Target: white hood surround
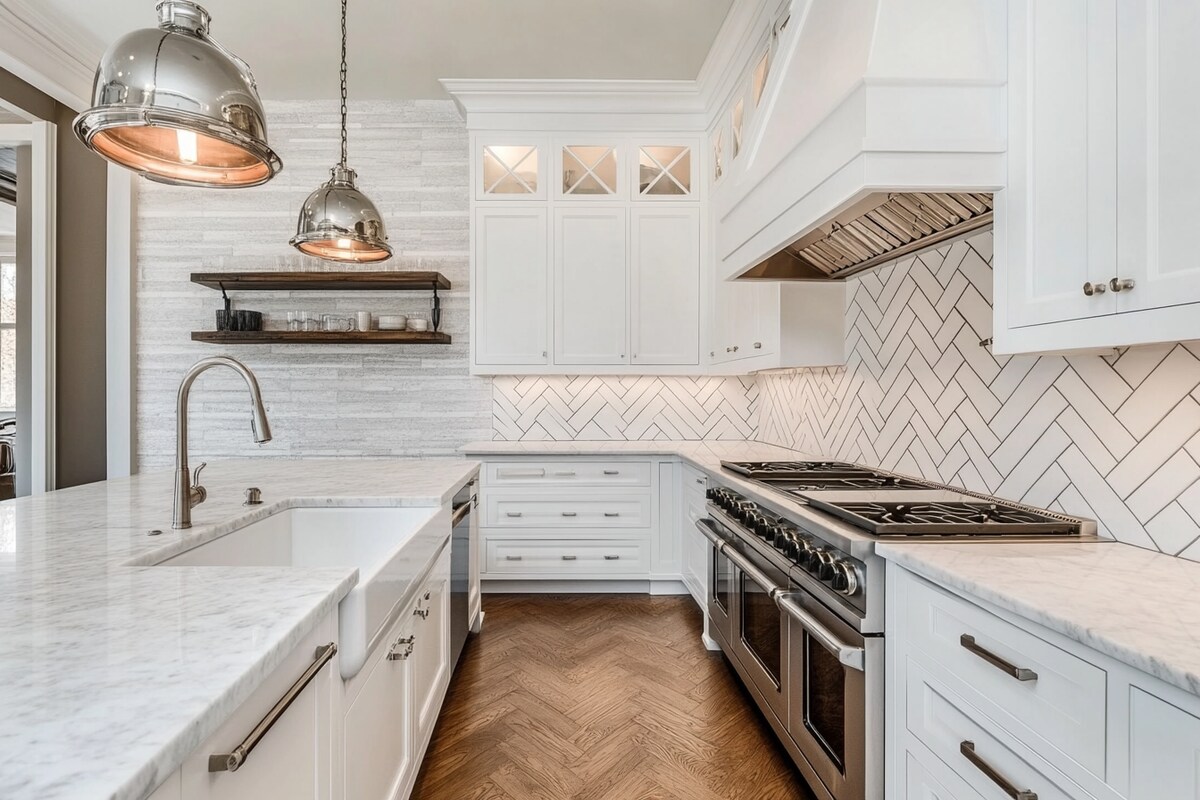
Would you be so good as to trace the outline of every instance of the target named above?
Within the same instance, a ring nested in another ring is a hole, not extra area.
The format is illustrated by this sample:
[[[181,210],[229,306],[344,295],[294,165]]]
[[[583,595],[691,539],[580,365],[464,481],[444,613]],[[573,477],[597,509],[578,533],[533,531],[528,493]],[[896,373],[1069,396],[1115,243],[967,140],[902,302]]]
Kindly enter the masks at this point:
[[[775,18],[789,20],[777,35],[769,79],[758,107],[748,98],[741,153],[729,158],[730,110],[744,90],[752,63],[730,64],[735,80],[727,81],[719,101],[711,105],[710,142],[721,132],[726,146],[724,175],[713,183],[711,198],[717,276],[731,279],[743,273],[866,196],[878,192],[994,191],[1003,187],[1005,176],[1006,121],[1005,110],[1006,55],[1004,4],[980,0],[796,0],[781,7]]]

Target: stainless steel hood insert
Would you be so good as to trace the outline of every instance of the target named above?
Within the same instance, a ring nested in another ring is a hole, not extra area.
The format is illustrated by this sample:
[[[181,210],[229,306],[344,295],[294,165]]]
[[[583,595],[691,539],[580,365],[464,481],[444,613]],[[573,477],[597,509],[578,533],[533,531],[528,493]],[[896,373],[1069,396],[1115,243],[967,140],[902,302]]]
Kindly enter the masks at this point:
[[[991,193],[965,192],[892,192],[870,194],[741,275],[740,279],[791,280],[818,280],[843,279],[878,265],[966,234],[991,224],[993,215],[993,198]]]

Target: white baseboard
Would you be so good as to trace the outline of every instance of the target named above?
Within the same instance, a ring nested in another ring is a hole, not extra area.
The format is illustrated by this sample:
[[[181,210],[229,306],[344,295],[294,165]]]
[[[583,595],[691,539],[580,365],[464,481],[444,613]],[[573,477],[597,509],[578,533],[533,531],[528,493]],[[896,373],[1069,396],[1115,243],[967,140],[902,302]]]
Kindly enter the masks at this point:
[[[643,580],[485,580],[481,581],[481,591],[485,594],[505,593],[528,594],[599,594],[612,593],[635,594],[651,594],[653,584],[660,583]]]
[[[706,633],[702,633],[701,638],[702,642],[707,650],[714,651],[720,651],[720,644]]]

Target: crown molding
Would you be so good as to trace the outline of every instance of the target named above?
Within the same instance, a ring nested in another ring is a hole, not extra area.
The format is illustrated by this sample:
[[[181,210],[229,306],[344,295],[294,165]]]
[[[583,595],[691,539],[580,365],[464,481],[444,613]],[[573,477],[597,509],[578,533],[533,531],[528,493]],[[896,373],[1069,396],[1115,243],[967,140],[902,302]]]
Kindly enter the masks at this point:
[[[89,106],[95,67],[103,53],[103,46],[68,20],[47,11],[30,0],[0,0],[0,66],[36,88],[74,110],[81,110]]]
[[[754,55],[754,48],[769,24],[782,8],[797,3],[807,4],[808,0],[734,0],[726,17],[701,67],[696,80],[698,90],[704,101],[706,115],[711,120],[730,92],[732,85],[741,79]]]

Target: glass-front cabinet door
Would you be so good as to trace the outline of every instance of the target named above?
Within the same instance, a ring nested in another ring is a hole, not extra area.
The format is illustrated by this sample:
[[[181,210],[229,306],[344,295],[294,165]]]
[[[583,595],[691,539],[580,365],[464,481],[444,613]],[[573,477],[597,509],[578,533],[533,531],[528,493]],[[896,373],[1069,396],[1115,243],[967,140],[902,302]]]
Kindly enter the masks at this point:
[[[561,199],[605,199],[610,200],[623,199],[624,188],[620,179],[620,162],[623,156],[623,147],[615,141],[607,142],[566,139],[560,141],[556,148],[558,163],[558,185],[557,196]]]
[[[689,140],[665,140],[649,142],[640,141],[635,148],[636,155],[634,188],[635,194],[634,199],[638,201],[660,200],[691,201],[698,200],[697,142]]]
[[[480,137],[476,143],[475,195],[477,200],[544,200],[546,196],[546,142],[535,139],[516,136],[496,139]]]

